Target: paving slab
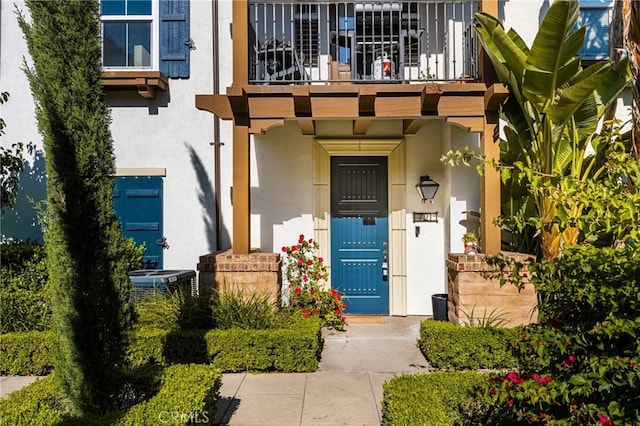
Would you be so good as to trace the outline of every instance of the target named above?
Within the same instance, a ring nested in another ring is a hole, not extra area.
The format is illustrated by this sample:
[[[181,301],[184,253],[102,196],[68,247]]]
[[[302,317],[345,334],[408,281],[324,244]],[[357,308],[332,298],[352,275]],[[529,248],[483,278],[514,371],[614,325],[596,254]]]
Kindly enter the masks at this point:
[[[18,390],[30,384],[39,378],[39,376],[2,376],[0,379],[0,397],[4,398],[10,393],[16,390]]]

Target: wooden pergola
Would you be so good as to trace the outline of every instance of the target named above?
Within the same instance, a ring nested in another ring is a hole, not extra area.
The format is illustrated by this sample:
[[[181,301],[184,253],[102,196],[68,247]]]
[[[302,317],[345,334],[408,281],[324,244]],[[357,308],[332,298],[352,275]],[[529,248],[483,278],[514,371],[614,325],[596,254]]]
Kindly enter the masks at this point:
[[[473,132],[481,133],[481,154],[488,159],[499,159],[499,145],[496,141],[499,107],[509,93],[502,84],[472,83],[433,83],[398,85],[373,84],[307,85],[250,85],[249,80],[248,0],[233,0],[233,82],[224,95],[212,94],[196,95],[196,108],[210,112],[225,120],[233,120],[233,252],[237,254],[250,253],[250,169],[249,140],[251,134],[264,132],[287,121],[295,121],[304,135],[315,135],[317,122],[321,120],[352,120],[353,135],[364,135],[371,121],[385,119],[402,120],[404,135],[415,134],[427,120],[437,117],[462,126]],[[481,230],[484,253],[497,253],[500,249],[500,229],[492,223],[500,214],[500,179],[496,170],[487,167],[481,179]],[[497,0],[481,1],[481,10],[497,16]],[[480,69],[483,76],[493,75],[488,62],[480,59]]]

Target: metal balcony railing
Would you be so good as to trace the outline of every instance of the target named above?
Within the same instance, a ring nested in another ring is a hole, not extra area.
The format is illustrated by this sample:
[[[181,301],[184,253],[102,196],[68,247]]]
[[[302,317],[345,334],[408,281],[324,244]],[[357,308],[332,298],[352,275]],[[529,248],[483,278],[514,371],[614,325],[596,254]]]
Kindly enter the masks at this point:
[[[359,2],[281,1],[250,1],[249,21],[249,79],[252,84],[336,84],[353,82],[372,83],[413,83],[435,81],[477,80],[477,45],[471,23],[479,4],[478,0],[363,1]]]

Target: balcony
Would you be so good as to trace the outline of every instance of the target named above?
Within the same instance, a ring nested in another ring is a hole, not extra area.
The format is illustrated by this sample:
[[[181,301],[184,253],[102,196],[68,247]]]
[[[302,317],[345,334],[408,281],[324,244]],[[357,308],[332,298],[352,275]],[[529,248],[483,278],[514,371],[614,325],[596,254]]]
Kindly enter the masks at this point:
[[[310,85],[365,83],[370,84],[472,82],[478,81],[477,50],[472,20],[479,7],[479,0],[423,0],[404,2],[385,0],[370,2],[270,1],[249,1],[249,83],[257,85],[299,84]]]

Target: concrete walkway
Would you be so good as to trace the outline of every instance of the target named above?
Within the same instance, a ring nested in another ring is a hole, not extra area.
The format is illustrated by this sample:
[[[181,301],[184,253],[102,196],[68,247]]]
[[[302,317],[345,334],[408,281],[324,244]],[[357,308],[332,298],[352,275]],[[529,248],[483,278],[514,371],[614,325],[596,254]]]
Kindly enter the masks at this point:
[[[382,384],[396,374],[429,371],[429,367],[416,345],[419,334],[419,323],[425,317],[364,317],[351,319],[346,332],[324,332],[325,341],[319,370],[312,373],[286,374],[224,374],[221,392],[222,400],[215,420],[216,424],[235,425],[380,425],[381,419]]]
[[[224,374],[219,409],[215,416],[208,412],[216,425],[380,425],[381,419],[382,384],[396,374],[429,371],[429,367],[416,345],[419,334],[419,324],[425,317],[350,317],[346,332],[324,332],[325,341],[319,370],[312,373]],[[0,377],[0,396],[4,397],[8,393],[32,382],[35,377]]]

